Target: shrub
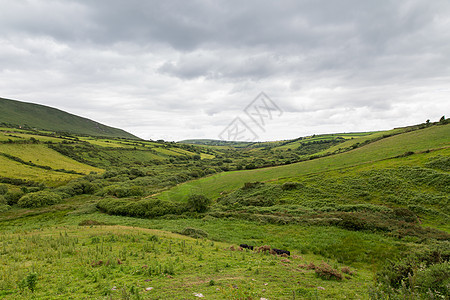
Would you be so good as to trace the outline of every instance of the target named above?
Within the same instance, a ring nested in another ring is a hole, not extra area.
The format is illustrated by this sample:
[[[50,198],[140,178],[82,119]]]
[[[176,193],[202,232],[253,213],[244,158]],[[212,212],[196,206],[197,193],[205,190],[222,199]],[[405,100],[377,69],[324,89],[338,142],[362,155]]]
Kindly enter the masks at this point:
[[[4,196],[4,197],[6,200],[8,205],[12,205],[17,204],[18,200],[24,195],[24,192],[20,191],[8,191]]]
[[[38,191],[40,192],[36,192],[27,194],[20,198],[18,202],[17,201],[18,206],[26,208],[34,208],[39,207],[56,204],[57,203],[61,201],[62,199],[60,195],[56,193],[48,191]]]
[[[27,286],[33,293],[34,291],[37,283],[38,277],[36,273],[32,273],[28,274],[25,280],[26,280]]]
[[[417,222],[417,216],[410,210],[406,208],[394,208],[393,211],[393,213],[397,220],[398,219],[406,222],[410,222],[413,223]]]
[[[0,184],[0,195],[3,195],[7,193],[8,191],[8,187],[6,185]]]
[[[263,184],[264,183],[258,182],[246,182],[242,188],[243,190],[248,189],[252,189],[257,187]]]
[[[7,202],[4,196],[0,195],[0,213],[3,212],[7,211],[11,208],[8,204],[7,206]]]
[[[281,187],[282,190],[294,190],[302,187],[303,185],[301,183],[297,182],[287,182],[281,185]]]
[[[29,187],[23,186],[22,185],[21,190],[24,193],[28,193],[37,192],[41,190],[41,188],[39,187]]]
[[[0,213],[3,212],[8,211],[11,207],[9,205],[3,204],[0,203]]]
[[[137,186],[130,186],[132,187],[121,185],[112,185],[106,187],[102,189],[99,194],[102,196],[108,195],[113,196],[120,198],[130,197],[137,196],[142,196],[143,194],[143,190],[141,187]]]
[[[367,222],[356,214],[352,213],[343,213],[339,215],[339,216],[341,220],[337,223],[338,226],[345,229],[349,230],[353,230],[357,231],[361,230],[368,229]]]
[[[187,208],[183,205],[180,205],[180,203],[175,203],[167,201],[163,201],[158,199],[146,199],[137,201],[122,199],[106,198],[101,200],[97,203],[97,207],[101,210],[109,214],[127,216],[137,217],[148,218],[158,217],[170,214],[180,214]]]
[[[450,265],[448,262],[433,265],[428,268],[418,271],[416,279],[416,283],[420,291],[425,293],[429,290],[436,291],[444,295],[449,295],[450,291]]]
[[[424,165],[429,168],[439,169],[445,171],[450,171],[450,157],[437,156],[435,157],[430,159],[429,162],[428,162]]]
[[[345,266],[341,268],[341,271],[346,274],[350,275],[354,275],[356,273],[349,268],[351,267]]]
[[[255,183],[247,183],[241,188],[227,195],[219,200],[220,203],[227,206],[234,206],[238,207],[243,206],[252,206],[267,207],[272,206],[278,203],[281,193],[281,189],[279,185],[269,185],[262,183],[257,182]]]
[[[189,196],[188,201],[188,207],[192,210],[196,212],[200,212],[201,213],[206,211],[208,207],[211,203],[210,199],[203,195],[198,194],[194,194]]]
[[[183,229],[181,233],[183,235],[189,236],[195,238],[206,238],[208,237],[208,233],[203,230],[190,227],[187,227]]]
[[[71,196],[79,195],[84,194],[93,194],[95,191],[95,186],[90,182],[85,180],[81,180],[81,181],[72,182],[68,184],[65,186],[58,188],[58,191],[68,195]]]
[[[342,280],[343,276],[342,275],[338,270],[333,268],[328,264],[324,262],[321,263],[321,264],[315,267],[315,272],[317,276],[323,279],[329,280],[334,279],[338,280]]]
[[[378,290],[390,291],[390,294],[401,294],[405,288],[411,293],[411,289],[415,289],[423,296],[435,293],[448,294],[448,288],[450,281],[450,268],[449,261],[450,257],[449,242],[447,241],[430,245],[427,249],[422,249],[399,261],[395,262],[389,261],[383,267],[376,275],[377,287]]]

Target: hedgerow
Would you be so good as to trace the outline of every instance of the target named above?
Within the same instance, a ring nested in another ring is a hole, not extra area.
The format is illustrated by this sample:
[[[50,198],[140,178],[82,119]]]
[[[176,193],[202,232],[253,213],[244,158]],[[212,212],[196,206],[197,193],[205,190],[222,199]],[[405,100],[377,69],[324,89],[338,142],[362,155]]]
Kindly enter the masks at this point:
[[[97,203],[97,206],[100,210],[109,214],[146,218],[153,218],[171,214],[176,215],[183,213],[187,210],[186,206],[179,203],[164,201],[157,199],[146,199],[135,201],[128,199],[104,198]]]
[[[40,191],[38,192],[30,193],[23,196],[18,200],[17,205],[20,207],[29,208],[33,208],[51,205],[61,202],[62,198],[60,195],[54,192],[48,191]]]

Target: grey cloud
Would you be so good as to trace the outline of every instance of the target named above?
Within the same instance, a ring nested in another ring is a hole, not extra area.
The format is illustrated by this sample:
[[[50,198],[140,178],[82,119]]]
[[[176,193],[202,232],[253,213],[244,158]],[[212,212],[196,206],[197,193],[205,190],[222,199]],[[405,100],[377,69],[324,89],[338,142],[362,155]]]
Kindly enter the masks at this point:
[[[343,128],[357,128],[358,122],[367,128],[400,122],[414,122],[412,118],[426,119],[450,109],[445,99],[446,94],[434,92],[446,88],[450,79],[450,33],[448,29],[450,5],[447,0],[364,1],[354,0],[327,1],[317,0],[184,1],[95,0],[45,1],[0,1],[0,96],[27,100],[55,106],[99,120],[141,132],[158,132],[166,138],[176,139],[180,135],[215,137],[221,126],[232,120],[260,91],[264,91],[281,105],[286,112],[308,121],[300,126],[314,130],[333,128],[341,122]],[[325,118],[328,114],[330,118],[328,125],[313,125],[317,117]],[[295,117],[287,118],[273,128],[282,128],[284,124],[295,124]],[[279,132],[294,135],[295,128]],[[399,118],[400,111],[407,111],[409,115]],[[173,124],[183,127],[183,131],[174,129]],[[347,121],[353,114],[354,122]]]

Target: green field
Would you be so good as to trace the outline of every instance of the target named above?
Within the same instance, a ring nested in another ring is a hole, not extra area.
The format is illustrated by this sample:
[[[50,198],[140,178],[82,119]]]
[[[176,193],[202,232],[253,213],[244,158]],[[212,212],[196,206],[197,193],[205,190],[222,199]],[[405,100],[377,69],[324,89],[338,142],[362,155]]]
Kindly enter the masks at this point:
[[[50,166],[54,169],[62,169],[71,170],[83,173],[87,175],[91,172],[100,172],[104,170],[96,168],[76,161],[60,154],[44,145],[24,144],[25,145],[0,144],[0,153],[5,153],[19,158],[27,162],[31,162],[38,165],[46,166]]]
[[[164,298],[185,297],[194,299],[194,293],[201,293],[206,297],[212,299],[226,299],[248,297],[288,298],[294,294],[299,297],[311,295],[320,297],[341,299],[357,297],[365,293],[370,275],[367,271],[351,268],[353,275],[347,275],[345,280],[337,281],[328,281],[318,278],[314,271],[301,266],[312,264],[320,265],[322,261],[320,257],[309,254],[293,253],[290,259],[248,251],[230,251],[231,244],[201,239],[196,239],[153,229],[136,228],[125,226],[88,226],[84,227],[67,225],[54,229],[32,230],[1,233],[3,243],[2,256],[7,258],[6,265],[1,271],[3,299],[16,299],[18,295],[22,297],[47,297],[64,298],[74,294],[81,298],[104,297],[123,298],[125,293],[132,297],[139,295],[144,298]],[[24,286],[19,294],[5,292],[14,287],[33,273],[39,274],[34,293]],[[340,269],[345,266],[330,260],[326,261],[335,268]],[[36,250],[30,252],[30,247]]]

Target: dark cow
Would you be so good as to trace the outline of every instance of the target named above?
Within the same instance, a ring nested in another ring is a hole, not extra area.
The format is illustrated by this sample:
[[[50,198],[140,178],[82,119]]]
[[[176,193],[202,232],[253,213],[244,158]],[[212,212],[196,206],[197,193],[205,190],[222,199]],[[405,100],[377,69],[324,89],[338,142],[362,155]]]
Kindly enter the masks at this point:
[[[272,250],[278,255],[286,254],[286,255],[290,256],[290,251],[286,250],[279,249],[273,248]]]
[[[240,244],[240,247],[246,249],[244,248],[252,250],[253,251],[254,250],[254,246],[249,245],[245,244]]]

